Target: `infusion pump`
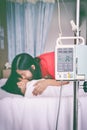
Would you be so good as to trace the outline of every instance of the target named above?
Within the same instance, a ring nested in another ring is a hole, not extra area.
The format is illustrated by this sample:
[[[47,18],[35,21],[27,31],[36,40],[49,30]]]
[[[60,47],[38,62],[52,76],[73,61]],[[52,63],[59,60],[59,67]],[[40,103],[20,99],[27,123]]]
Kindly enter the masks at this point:
[[[58,80],[86,80],[87,78],[87,57],[86,59],[87,55],[87,45],[84,45],[84,39],[81,37],[61,37],[57,39],[57,41],[55,49],[55,79]],[[61,41],[63,39],[74,39],[82,41],[80,44],[76,45],[63,45]]]

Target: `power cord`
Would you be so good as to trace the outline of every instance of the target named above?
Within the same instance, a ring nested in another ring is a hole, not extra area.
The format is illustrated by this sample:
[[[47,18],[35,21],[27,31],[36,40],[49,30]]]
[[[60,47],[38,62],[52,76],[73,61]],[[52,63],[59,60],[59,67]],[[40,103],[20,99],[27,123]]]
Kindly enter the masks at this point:
[[[59,119],[60,109],[61,103],[62,91],[62,82],[61,80],[61,84],[59,97],[59,101],[57,113],[56,124],[56,126],[55,130],[59,129],[58,128],[59,123]]]

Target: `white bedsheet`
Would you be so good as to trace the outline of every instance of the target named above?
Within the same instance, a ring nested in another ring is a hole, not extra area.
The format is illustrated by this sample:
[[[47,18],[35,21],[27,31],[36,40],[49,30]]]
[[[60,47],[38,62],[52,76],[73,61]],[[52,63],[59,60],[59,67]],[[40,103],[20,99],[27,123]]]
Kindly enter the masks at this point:
[[[29,84],[28,83],[27,90],[25,96],[26,97],[19,96],[21,95],[10,94],[0,89],[0,130],[55,130],[57,113],[58,109],[59,101],[60,87],[56,87],[50,86],[46,89],[42,95],[38,96],[34,96],[32,95],[33,83],[37,81],[34,81]],[[70,84],[63,86],[62,90],[62,94],[60,110],[58,125],[58,130],[73,130],[73,85],[71,81]],[[85,93],[84,93],[83,89],[79,89],[79,96],[78,115],[78,130],[87,130],[87,94]],[[1,82],[5,82],[1,80],[0,79],[0,85],[2,85]]]

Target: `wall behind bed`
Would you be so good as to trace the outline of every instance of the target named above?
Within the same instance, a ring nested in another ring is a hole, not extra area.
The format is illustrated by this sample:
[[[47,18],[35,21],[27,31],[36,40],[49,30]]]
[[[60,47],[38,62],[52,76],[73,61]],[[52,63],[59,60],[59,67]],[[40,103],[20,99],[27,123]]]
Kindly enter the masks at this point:
[[[73,19],[75,21],[76,4],[76,0],[61,0],[65,3],[60,2],[61,12],[61,24],[63,36],[72,36],[74,35],[71,28],[70,21],[71,20]],[[4,43],[1,47],[1,37],[0,40],[0,79],[2,76],[2,69],[4,68],[4,64],[8,61],[8,51],[7,46],[8,48],[7,37],[6,20],[6,4],[5,0],[0,0],[0,23],[4,31],[4,35],[3,39]],[[55,44],[59,34],[58,29],[58,13],[57,4],[56,2],[54,10],[51,24],[49,29],[48,36],[47,38],[45,47],[44,52],[50,51],[54,51]],[[86,6],[87,4],[87,0],[81,0],[81,12],[80,23],[81,37],[82,35],[85,39],[85,40],[87,44],[87,13],[86,13],[87,11]],[[67,44],[67,41],[66,42]]]
[[[78,0],[59,0],[64,2],[65,3],[60,2],[60,10],[61,18],[60,16],[61,24],[62,32],[63,36],[73,36],[74,34],[71,27],[70,22],[70,20],[74,20],[75,23],[76,13],[76,1]],[[59,35],[58,26],[58,13],[57,4],[55,4],[54,12],[52,20],[49,31],[48,38],[46,42],[45,51],[46,51],[50,50],[48,51],[54,50],[55,42],[56,44],[56,39],[57,39]],[[81,4],[80,11],[80,35],[84,37],[85,39],[86,44],[87,42],[87,9],[86,4],[87,6],[87,0],[80,0],[80,6]],[[67,43],[67,40],[64,42]]]
[[[7,57],[8,53],[7,45],[8,47],[7,42],[7,35],[6,22],[6,4],[5,0],[0,0],[0,79],[2,75],[2,70],[4,65],[6,62],[8,58],[8,55]]]

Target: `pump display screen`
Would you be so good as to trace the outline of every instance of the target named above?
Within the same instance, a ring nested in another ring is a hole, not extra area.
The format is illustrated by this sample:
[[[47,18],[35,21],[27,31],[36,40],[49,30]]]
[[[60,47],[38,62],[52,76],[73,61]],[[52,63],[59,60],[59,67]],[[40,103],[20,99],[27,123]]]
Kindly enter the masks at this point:
[[[58,61],[57,64],[57,71],[60,72],[72,72],[73,70],[73,48],[58,48],[57,51],[58,58],[57,56],[58,59],[56,60]]]

